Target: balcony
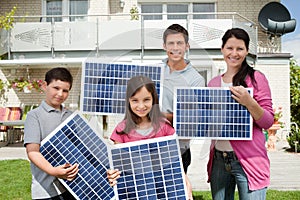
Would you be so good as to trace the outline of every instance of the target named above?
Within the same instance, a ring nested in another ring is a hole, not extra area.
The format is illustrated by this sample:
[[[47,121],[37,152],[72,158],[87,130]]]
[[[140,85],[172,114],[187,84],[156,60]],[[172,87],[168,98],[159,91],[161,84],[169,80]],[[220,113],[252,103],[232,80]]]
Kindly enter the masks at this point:
[[[127,51],[136,51],[142,60],[149,51],[162,49],[162,38],[163,32],[170,24],[177,23],[183,25],[189,31],[190,37],[190,51],[202,49],[206,51],[220,49],[221,43],[221,38],[226,30],[236,26],[244,29],[249,33],[251,40],[249,52],[255,56],[257,53],[257,28],[253,22],[236,13],[205,13],[202,15],[208,15],[213,16],[213,19],[192,19],[176,20],[143,20],[143,15],[139,15],[139,20],[129,20],[127,15],[95,15],[79,16],[83,20],[73,21],[67,21],[63,20],[75,16],[61,16],[62,22],[55,22],[56,16],[18,16],[14,18],[16,22],[11,30],[8,31],[2,30],[0,37],[0,55],[6,55],[6,60],[1,61],[2,64],[8,63],[14,60],[35,59],[46,58],[50,59],[61,58],[76,58],[89,56],[92,50],[97,55],[109,54],[112,52],[122,54]]]

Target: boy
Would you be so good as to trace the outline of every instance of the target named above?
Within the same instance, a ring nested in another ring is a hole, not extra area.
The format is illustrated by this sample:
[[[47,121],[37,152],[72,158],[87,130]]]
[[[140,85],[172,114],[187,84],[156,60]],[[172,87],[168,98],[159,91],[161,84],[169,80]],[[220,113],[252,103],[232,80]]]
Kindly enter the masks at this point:
[[[189,60],[185,60],[185,52],[189,50],[189,45],[188,41],[189,39],[188,32],[185,28],[178,24],[173,24],[166,29],[163,35],[163,47],[169,57],[162,61],[165,63],[164,74],[164,83],[162,103],[162,110],[167,118],[172,124],[173,120],[173,103],[174,87],[178,86],[201,87],[205,87],[205,81],[203,77],[194,69]],[[183,140],[179,140],[180,148],[182,156],[182,160],[185,173],[187,173],[188,167],[191,163],[190,140],[185,140],[181,139]],[[189,185],[189,181],[187,184]],[[191,191],[191,185],[190,188]]]
[[[54,68],[47,72],[45,76],[45,80],[42,85],[42,88],[46,97],[39,107],[29,112],[26,118],[24,130],[24,145],[26,148],[27,155],[31,163],[32,183],[31,187],[32,199],[75,199],[59,181],[58,178],[66,179],[70,181],[73,180],[78,172],[78,164],[65,164],[60,166],[54,167],[44,158],[40,152],[40,145],[42,140],[47,136],[60,124],[69,116],[71,115],[71,111],[66,110],[62,105],[62,104],[67,98],[72,85],[73,79],[69,71],[65,68],[57,67],[59,68]]]

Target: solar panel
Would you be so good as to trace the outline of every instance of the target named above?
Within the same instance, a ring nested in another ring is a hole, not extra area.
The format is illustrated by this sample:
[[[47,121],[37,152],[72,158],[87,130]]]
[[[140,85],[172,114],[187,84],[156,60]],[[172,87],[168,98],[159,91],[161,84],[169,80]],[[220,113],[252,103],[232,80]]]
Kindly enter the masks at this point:
[[[178,87],[174,94],[174,126],[179,138],[187,138],[202,139],[207,138],[229,140],[252,140],[252,118],[248,110],[243,106],[234,100],[231,96],[232,95],[229,89],[224,87],[220,88],[212,88],[196,87],[192,88]],[[252,89],[247,88],[251,96],[252,96]]]
[[[119,169],[122,173],[119,179],[116,187],[116,191],[118,199],[136,200],[137,199],[154,199],[183,200],[187,199],[185,191],[185,184],[183,176],[183,171],[181,165],[181,158],[178,146],[178,142],[175,136],[169,136],[137,142],[133,142],[120,145],[116,148],[112,149],[112,165],[114,169]]]
[[[107,180],[107,169],[109,169],[109,163],[107,147],[105,143],[90,127],[87,122],[80,114],[76,112],[72,115],[48,136],[42,141],[40,149],[43,156],[50,162],[52,166],[58,166],[67,163],[72,163],[70,164],[79,163],[79,171],[77,176],[73,181],[69,181],[60,179],[60,180],[76,199],[94,199],[109,200],[114,197],[114,193],[113,188],[111,188]]]
[[[160,85],[163,74],[162,65],[131,64],[119,63],[107,63],[97,60],[91,60],[83,62],[82,73],[82,77],[81,104],[80,108],[83,113],[90,114],[125,114],[125,102],[127,81],[132,77],[140,75],[143,75],[151,78],[156,85],[157,91],[160,95],[162,87]]]
[[[123,199],[186,199],[185,185],[178,142],[176,135],[116,145],[113,146],[108,143],[92,129],[87,121],[77,110],[42,141],[40,149],[42,155],[54,166],[62,165],[66,163],[79,163],[79,172],[74,180],[70,181],[59,179],[76,199],[95,199],[108,200],[116,198]],[[122,170],[122,176],[118,180],[118,184],[114,188],[110,187],[107,178],[107,169],[116,168]]]

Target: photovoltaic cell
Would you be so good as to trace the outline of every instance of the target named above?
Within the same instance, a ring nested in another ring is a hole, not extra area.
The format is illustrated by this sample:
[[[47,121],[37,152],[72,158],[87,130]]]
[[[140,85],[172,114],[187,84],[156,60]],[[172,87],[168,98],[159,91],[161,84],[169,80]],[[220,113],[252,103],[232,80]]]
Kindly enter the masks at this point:
[[[202,87],[186,88],[180,87],[175,89],[174,98],[175,101],[174,106],[174,125],[176,132],[180,138],[189,138],[200,139],[207,138],[229,140],[252,140],[252,118],[248,110],[243,106],[234,100],[231,96],[232,95],[229,88],[206,88]],[[252,89],[248,88],[249,93],[252,97]]]
[[[135,199],[146,200],[146,199],[175,200],[186,199],[185,186],[181,164],[181,156],[178,147],[177,140],[174,135],[150,140],[140,142],[140,144],[135,144],[138,142],[123,144],[112,150],[112,164],[113,168],[118,169],[122,172],[121,176],[118,180],[116,188],[117,189],[118,199],[137,200]]]
[[[132,77],[140,75],[146,76],[152,79],[156,85],[157,91],[160,95],[162,86],[160,85],[163,71],[161,65],[145,65],[135,64],[113,63],[104,63],[98,60],[84,62],[82,68],[82,79],[81,104],[80,108],[83,113],[102,114],[125,114],[125,102],[127,81]]]
[[[50,162],[52,166],[58,166],[67,163],[76,164],[74,163],[79,163],[79,171],[76,178],[72,181],[60,180],[76,199],[94,199],[109,200],[114,197],[114,192],[108,183],[107,178],[107,169],[109,169],[109,163],[107,147],[105,143],[90,127],[85,119],[77,113],[75,113],[63,123],[47,137],[42,141],[40,149],[43,156]]]
[[[98,199],[102,200],[121,199],[177,199],[182,200],[186,199],[185,184],[181,162],[181,158],[176,135],[116,145],[113,146],[107,142],[92,129],[84,117],[77,111],[60,125],[48,136],[42,141],[40,149],[42,155],[50,162],[52,166],[58,166],[66,163],[79,164],[79,172],[74,180],[70,181],[59,179],[76,199]],[[107,178],[107,169],[118,168],[122,173],[121,178],[118,179],[118,184],[114,188],[110,187]]]

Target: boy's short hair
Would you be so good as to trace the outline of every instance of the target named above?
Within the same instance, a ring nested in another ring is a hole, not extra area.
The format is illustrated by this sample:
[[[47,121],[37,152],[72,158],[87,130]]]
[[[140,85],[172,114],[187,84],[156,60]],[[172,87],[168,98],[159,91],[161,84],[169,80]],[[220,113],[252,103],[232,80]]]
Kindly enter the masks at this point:
[[[64,82],[68,82],[70,85],[70,89],[72,88],[73,78],[69,70],[65,68],[61,67],[55,67],[57,68],[53,68],[46,73],[45,76],[45,80],[48,86],[52,81],[57,80],[59,80]]]
[[[188,43],[189,39],[189,35],[187,30],[185,28],[178,24],[174,24],[170,25],[164,32],[163,37],[163,42],[166,43],[166,39],[168,35],[173,34],[175,34],[182,33],[184,37],[186,43]]]

